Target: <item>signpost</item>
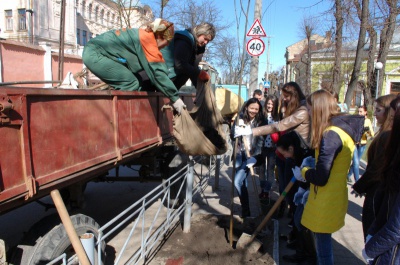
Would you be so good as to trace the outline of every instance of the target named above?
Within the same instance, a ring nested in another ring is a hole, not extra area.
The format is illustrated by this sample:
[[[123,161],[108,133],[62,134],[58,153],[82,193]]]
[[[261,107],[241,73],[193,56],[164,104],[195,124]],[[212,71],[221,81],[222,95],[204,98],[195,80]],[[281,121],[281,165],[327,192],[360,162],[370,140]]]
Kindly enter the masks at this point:
[[[252,56],[259,56],[263,53],[265,49],[265,45],[263,41],[262,40],[257,38],[253,38],[248,41],[247,44],[246,49],[247,47],[247,52]]]
[[[252,56],[259,56],[263,53],[265,49],[265,45],[263,41],[262,42],[261,37],[265,37],[267,36],[259,20],[260,19],[256,19],[253,24],[249,31],[247,32],[246,36],[251,37],[251,38],[247,43],[247,52]]]

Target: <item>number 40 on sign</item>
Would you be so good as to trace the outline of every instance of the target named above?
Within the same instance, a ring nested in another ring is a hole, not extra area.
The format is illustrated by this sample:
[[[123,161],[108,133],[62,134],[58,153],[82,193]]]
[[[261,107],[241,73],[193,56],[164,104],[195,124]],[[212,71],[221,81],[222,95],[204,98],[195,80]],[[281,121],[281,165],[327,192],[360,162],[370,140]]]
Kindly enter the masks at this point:
[[[247,52],[252,56],[259,56],[264,52],[265,46],[264,42],[261,39],[257,38],[253,38],[247,42]]]

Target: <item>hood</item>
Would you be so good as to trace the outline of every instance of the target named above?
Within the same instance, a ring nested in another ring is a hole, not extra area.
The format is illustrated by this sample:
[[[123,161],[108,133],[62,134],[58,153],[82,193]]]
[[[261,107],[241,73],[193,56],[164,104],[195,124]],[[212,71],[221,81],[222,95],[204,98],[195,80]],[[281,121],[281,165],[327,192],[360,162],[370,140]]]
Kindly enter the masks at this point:
[[[331,125],[336,126],[342,129],[353,139],[355,143],[359,142],[363,133],[364,123],[365,118],[364,116],[356,115],[350,115],[346,114],[348,115],[341,115],[333,117],[332,117],[331,121]]]

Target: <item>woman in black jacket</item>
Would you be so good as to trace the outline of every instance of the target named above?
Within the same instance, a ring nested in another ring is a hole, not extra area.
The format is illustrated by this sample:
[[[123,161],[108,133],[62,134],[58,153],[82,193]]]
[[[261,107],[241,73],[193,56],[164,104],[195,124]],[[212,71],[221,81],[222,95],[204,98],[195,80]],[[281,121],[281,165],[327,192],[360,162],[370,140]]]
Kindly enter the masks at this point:
[[[374,204],[380,204],[379,208],[377,209],[378,213],[374,222],[368,231],[367,240],[365,247],[365,254],[369,257],[373,259],[372,264],[379,265],[399,265],[400,263],[400,174],[400,140],[399,136],[400,132],[400,95],[390,103],[391,111],[390,116],[394,117],[392,129],[389,139],[386,146],[381,169],[380,170],[382,178],[379,188],[374,197]]]

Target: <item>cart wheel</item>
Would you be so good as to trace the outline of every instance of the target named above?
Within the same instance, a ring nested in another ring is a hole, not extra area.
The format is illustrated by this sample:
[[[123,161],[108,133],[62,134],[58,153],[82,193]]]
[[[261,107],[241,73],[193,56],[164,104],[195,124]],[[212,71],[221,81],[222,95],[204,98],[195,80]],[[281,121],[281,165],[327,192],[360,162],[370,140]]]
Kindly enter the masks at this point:
[[[18,247],[17,251],[13,254],[13,260],[14,264],[25,264],[29,265],[46,264],[64,253],[67,253],[68,264],[79,264],[78,258],[76,256],[70,241],[62,223],[60,223],[52,228],[50,226],[54,219],[54,215],[44,218],[33,226],[30,232],[27,233],[25,243],[36,239],[36,244],[32,247],[24,245]],[[72,223],[78,235],[81,235],[85,233],[90,233],[94,234],[94,239],[97,243],[99,225],[91,218],[82,214],[71,216]],[[31,231],[41,226],[46,226],[52,229],[41,237],[31,238],[37,235],[37,231]],[[104,264],[105,254],[105,244],[102,247],[102,261],[98,263],[97,246],[94,252],[95,254],[95,264]],[[61,260],[60,262],[56,264],[62,264]],[[75,258],[69,259],[74,256],[75,254]]]

